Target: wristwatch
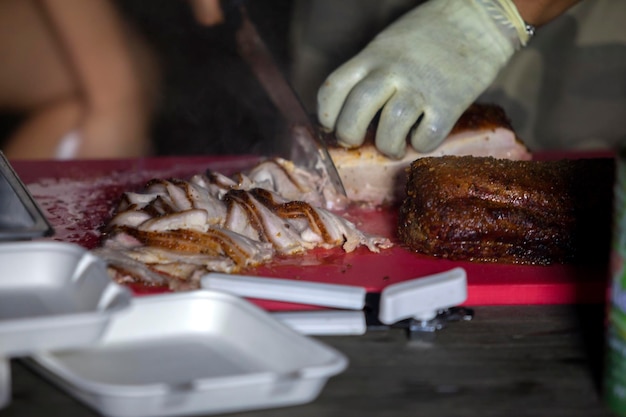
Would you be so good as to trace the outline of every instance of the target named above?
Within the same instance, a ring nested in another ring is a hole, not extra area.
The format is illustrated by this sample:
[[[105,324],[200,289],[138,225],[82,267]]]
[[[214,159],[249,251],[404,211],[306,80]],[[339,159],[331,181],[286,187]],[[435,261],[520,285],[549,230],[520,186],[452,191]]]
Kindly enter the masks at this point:
[[[529,39],[533,37],[535,35],[536,31],[536,26],[530,24],[526,22],[524,22],[525,30],[529,37]]]

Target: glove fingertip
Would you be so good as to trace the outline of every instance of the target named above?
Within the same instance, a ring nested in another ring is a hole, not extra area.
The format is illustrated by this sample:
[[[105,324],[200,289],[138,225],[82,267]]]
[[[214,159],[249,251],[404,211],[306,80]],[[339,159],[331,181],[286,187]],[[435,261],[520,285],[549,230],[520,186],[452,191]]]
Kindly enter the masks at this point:
[[[397,142],[386,140],[379,140],[379,134],[377,134],[376,141],[376,146],[378,150],[386,156],[392,159],[401,159],[406,153],[406,143],[404,140]]]
[[[349,148],[354,148],[358,147],[362,145],[364,141],[364,138],[352,137],[347,137],[342,135],[338,132],[336,135],[338,144],[339,144],[344,147]]]
[[[424,126],[420,125],[411,133],[411,145],[417,152],[424,153],[432,152],[434,150],[441,144],[447,135],[447,133],[434,126]]]
[[[335,125],[337,116],[331,116],[328,112],[324,111],[318,111],[318,120],[322,127],[327,130],[330,131],[334,130]]]

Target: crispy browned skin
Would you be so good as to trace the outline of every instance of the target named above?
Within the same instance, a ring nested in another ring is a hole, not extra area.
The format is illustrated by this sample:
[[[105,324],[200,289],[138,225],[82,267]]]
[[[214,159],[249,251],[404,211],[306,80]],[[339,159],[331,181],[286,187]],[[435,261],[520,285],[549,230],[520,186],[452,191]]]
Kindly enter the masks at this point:
[[[526,264],[577,263],[593,262],[607,258],[610,238],[614,166],[611,158],[549,161],[515,161],[491,158],[446,156],[417,159],[410,167],[406,198],[401,205],[398,232],[400,240],[409,248],[417,252],[457,260]]]
[[[457,121],[449,134],[453,134],[468,130],[493,129],[500,127],[513,131],[513,128],[503,108],[499,106],[490,104],[478,104],[476,103],[471,105],[461,116]]]

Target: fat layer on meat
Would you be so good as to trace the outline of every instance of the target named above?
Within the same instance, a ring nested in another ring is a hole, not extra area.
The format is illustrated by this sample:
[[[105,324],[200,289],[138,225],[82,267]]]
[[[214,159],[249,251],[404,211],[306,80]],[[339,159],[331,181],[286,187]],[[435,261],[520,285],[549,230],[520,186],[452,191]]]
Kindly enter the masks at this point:
[[[336,166],[349,200],[367,206],[400,203],[404,195],[408,169],[412,161],[426,157],[437,157],[446,155],[492,157],[501,159],[520,160],[531,160],[531,153],[517,136],[501,108],[488,105],[473,105],[461,117],[449,135],[438,148],[429,153],[418,153],[408,144],[405,156],[400,159],[391,159],[380,153],[374,145],[373,132],[369,132],[365,144],[359,148],[351,149],[335,146],[329,148],[329,153]]]

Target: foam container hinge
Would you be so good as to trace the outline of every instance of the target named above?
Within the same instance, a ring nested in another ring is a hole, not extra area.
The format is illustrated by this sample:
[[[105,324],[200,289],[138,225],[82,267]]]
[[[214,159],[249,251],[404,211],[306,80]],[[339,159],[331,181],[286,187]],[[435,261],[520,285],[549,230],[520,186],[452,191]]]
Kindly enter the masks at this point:
[[[379,309],[379,320],[385,324],[392,324],[411,317],[418,320],[430,320],[436,317],[439,310],[456,306],[466,301],[467,297],[467,275],[465,270],[459,266],[447,271],[387,286],[381,293]]]
[[[8,358],[28,355],[34,351],[83,347],[96,342],[100,338],[112,316],[130,305],[132,294],[129,289],[113,282],[108,275],[104,261],[89,253],[86,249],[74,244],[50,241],[29,241],[23,242],[0,243],[0,355]]]
[[[76,398],[103,415],[115,417],[201,415],[285,406],[310,402],[318,396],[328,378],[341,372],[347,367],[347,359],[340,353],[316,340],[299,334],[250,302],[231,294],[206,290],[192,292],[152,295],[135,298],[128,309],[123,311],[112,320],[99,344],[85,349],[60,352],[45,352],[34,355],[27,361],[29,365]]]

